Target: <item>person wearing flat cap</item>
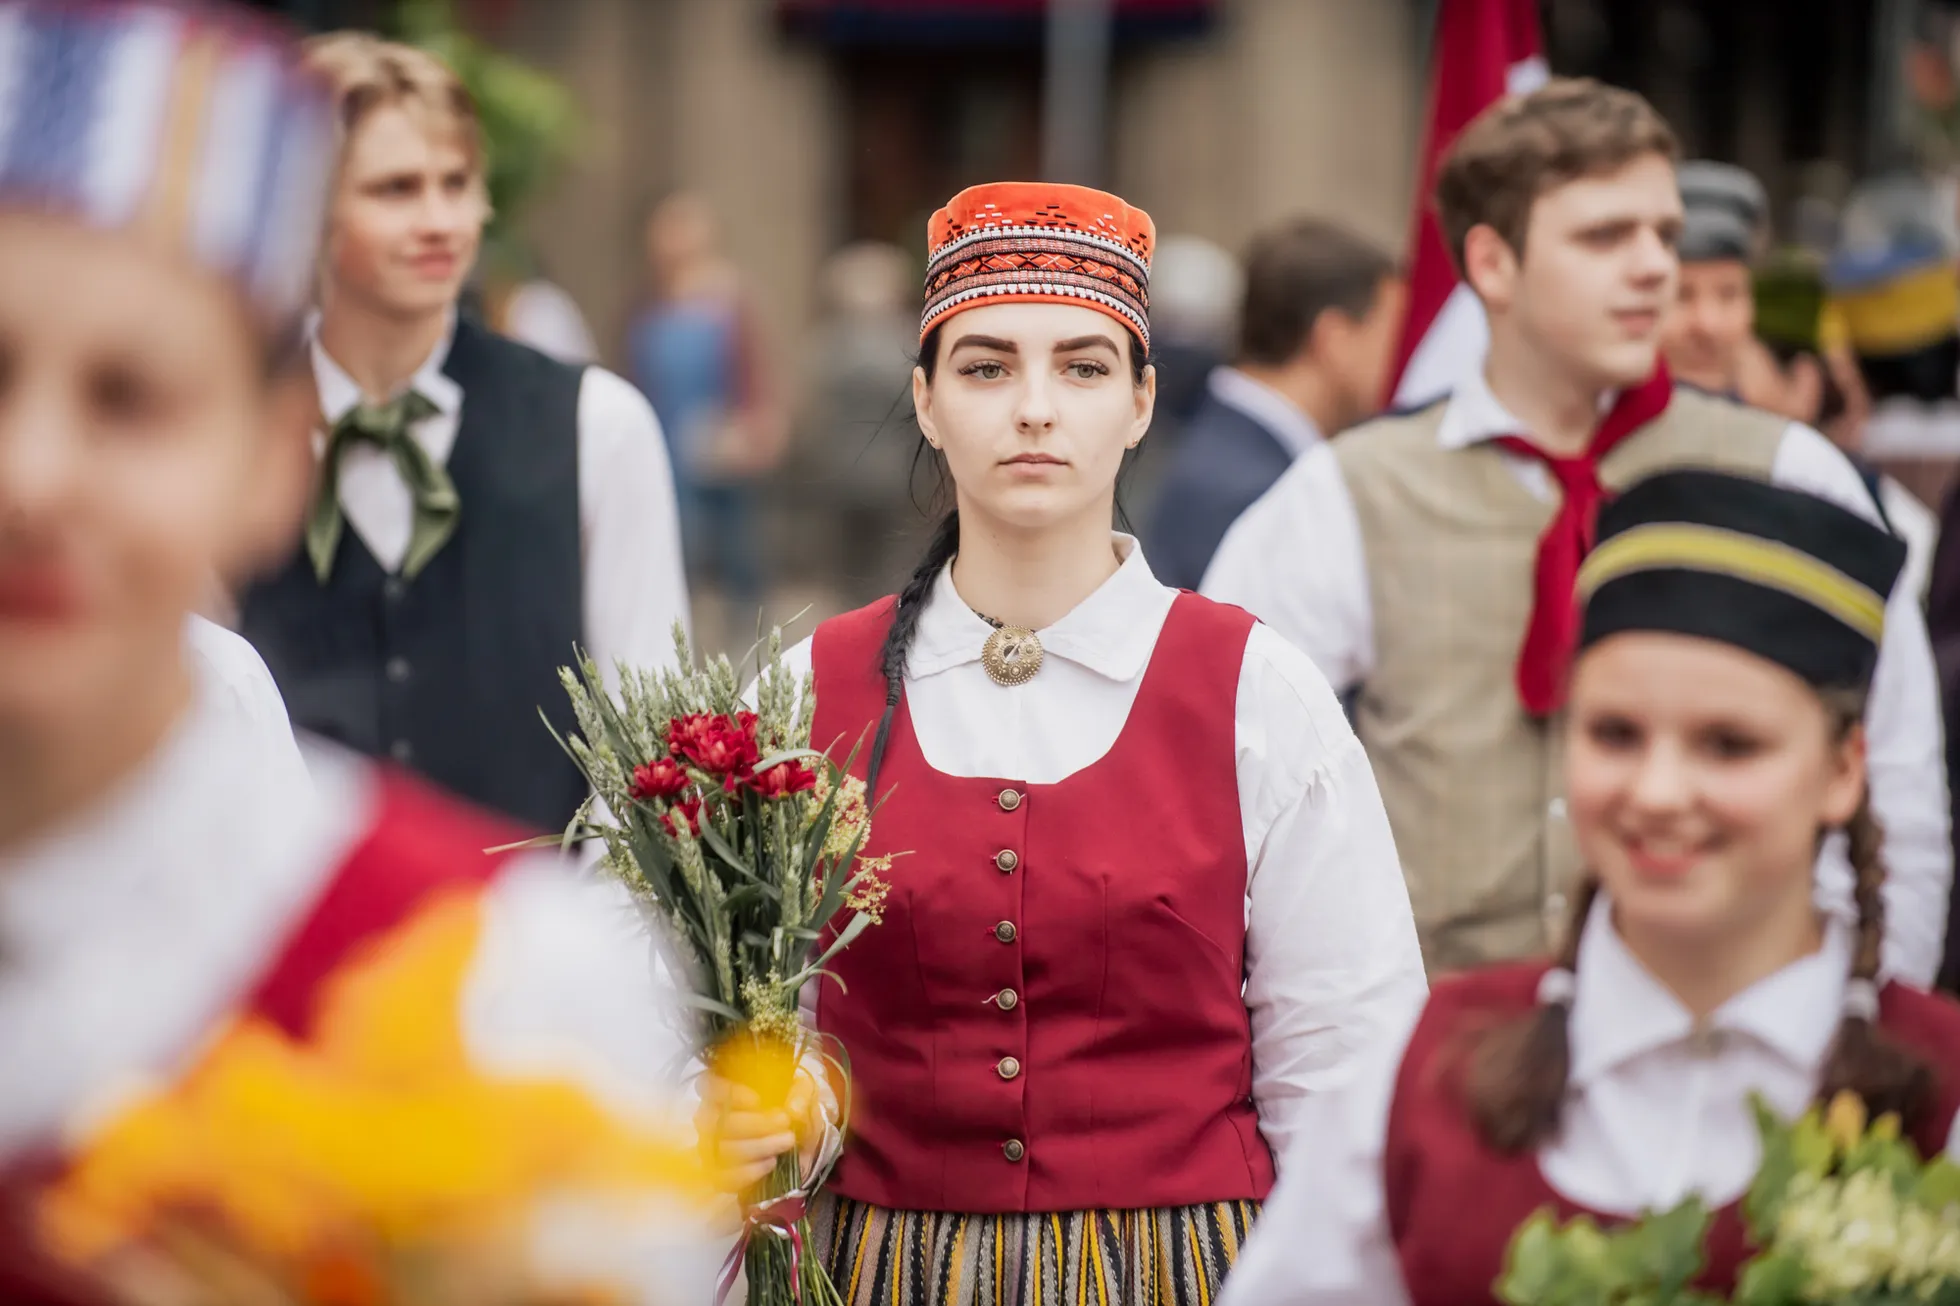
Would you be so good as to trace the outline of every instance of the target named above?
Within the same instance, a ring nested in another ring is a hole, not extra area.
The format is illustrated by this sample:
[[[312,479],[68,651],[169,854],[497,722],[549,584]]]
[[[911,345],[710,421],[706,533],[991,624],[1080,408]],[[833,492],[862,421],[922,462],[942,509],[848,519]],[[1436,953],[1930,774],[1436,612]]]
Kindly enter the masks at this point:
[[[1001,182],[962,191],[933,217],[913,407],[932,458],[947,471],[950,501],[927,552],[898,596],[825,622],[785,662],[815,672],[815,741],[838,746],[881,799],[869,854],[900,853],[883,922],[842,953],[807,1017],[846,1051],[853,1099],[840,1161],[812,1210],[816,1247],[850,1306],[1181,1305],[1212,1301],[1259,1209],[1304,1104],[1343,1081],[1360,1053],[1412,1013],[1426,991],[1413,916],[1371,767],[1329,686],[1305,656],[1244,612],[1160,583],[1133,537],[1111,533],[1118,471],[1153,416],[1148,283],[1155,229],[1148,215],[1112,195],[1073,186]],[[750,1168],[731,1176],[751,1183],[815,1123],[729,1110],[717,1130]]]
[[[1674,378],[1715,394],[1740,395],[1746,348],[1751,342],[1754,313],[1752,266],[1761,245],[1765,208],[1763,188],[1753,175],[1734,165],[1709,161],[1687,161],[1676,169],[1683,212],[1677,246],[1681,267],[1677,298],[1662,337],[1662,350]]]
[[[1877,1115],[1892,1111],[1924,1155],[1960,1154],[1952,1134],[1960,1099],[1960,1005],[1881,977],[1882,868],[1868,797],[1862,712],[1905,546],[1867,518],[1807,493],[1724,472],[1679,469],[1635,484],[1600,514],[1597,544],[1575,581],[1582,617],[1564,728],[1564,786],[1585,871],[1556,959],[1511,963],[1442,979],[1411,1026],[1379,1044],[1345,1086],[1307,1102],[1296,1147],[1221,1306],[1456,1306],[1491,1301],[1514,1231],[1538,1210],[1615,1225],[1697,1194],[1716,1214],[1699,1288],[1728,1300],[1745,1244],[1739,1204],[1762,1159],[1749,1101],[1758,1094],[1786,1118],[1850,1089]],[[1835,919],[1814,904],[1815,847],[1830,832],[1847,834],[1857,877],[1855,922]]]

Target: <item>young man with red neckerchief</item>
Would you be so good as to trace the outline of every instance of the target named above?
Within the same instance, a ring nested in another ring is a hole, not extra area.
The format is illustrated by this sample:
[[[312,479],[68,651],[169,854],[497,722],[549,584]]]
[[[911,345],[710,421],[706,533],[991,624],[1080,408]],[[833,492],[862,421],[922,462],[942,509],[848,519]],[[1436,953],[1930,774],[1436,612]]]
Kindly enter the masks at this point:
[[[1814,429],[1672,384],[1657,356],[1663,315],[1675,297],[1682,212],[1672,130],[1638,95],[1587,81],[1561,80],[1494,106],[1467,129],[1438,173],[1436,201],[1461,274],[1483,303],[1492,331],[1487,361],[1445,401],[1369,423],[1303,459],[1229,531],[1203,582],[1206,595],[1245,606],[1309,653],[1338,689],[1355,691],[1355,718],[1387,804],[1432,973],[1542,953],[1556,940],[1577,865],[1563,811],[1555,730],[1577,619],[1571,588],[1600,502],[1644,476],[1679,464],[1728,470],[1823,495],[1876,520],[1869,495],[1851,464]],[[1907,594],[1892,601],[1868,717],[1873,803],[1886,832],[1889,974],[1929,985],[1939,960],[1951,863],[1935,677],[1921,615]],[[1827,845],[1819,866],[1819,899],[1834,910],[1849,908],[1851,877],[1840,850]]]

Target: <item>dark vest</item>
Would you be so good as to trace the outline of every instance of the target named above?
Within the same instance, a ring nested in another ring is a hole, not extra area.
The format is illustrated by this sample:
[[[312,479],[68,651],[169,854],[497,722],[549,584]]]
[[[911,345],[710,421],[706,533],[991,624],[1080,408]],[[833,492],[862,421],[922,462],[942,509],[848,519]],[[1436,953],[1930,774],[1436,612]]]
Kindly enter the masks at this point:
[[[330,578],[320,584],[304,551],[244,595],[240,629],[269,664],[295,726],[412,768],[467,799],[541,829],[561,829],[587,792],[581,777],[539,717],[540,709],[562,735],[574,724],[556,669],[572,660],[583,626],[576,410],[583,372],[460,320],[444,371],[463,391],[460,430],[447,463],[462,505],[458,530],[412,582],[385,572],[351,525],[343,532]]]

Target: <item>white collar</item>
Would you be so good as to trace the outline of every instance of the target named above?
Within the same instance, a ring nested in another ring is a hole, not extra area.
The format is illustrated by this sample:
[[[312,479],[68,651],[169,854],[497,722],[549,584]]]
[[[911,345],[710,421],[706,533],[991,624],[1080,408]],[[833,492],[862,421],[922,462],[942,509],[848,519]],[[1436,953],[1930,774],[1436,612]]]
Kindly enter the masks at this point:
[[[1471,369],[1457,382],[1449,399],[1437,432],[1437,441],[1440,448],[1456,450],[1505,436],[1531,437],[1527,427],[1503,405],[1491,389],[1482,368]],[[1620,393],[1610,389],[1600,397],[1599,411],[1602,416],[1611,410]]]
[[[1638,1056],[1689,1039],[1697,1024],[1675,996],[1632,955],[1612,924],[1610,905],[1602,893],[1587,920],[1580,947],[1570,1028],[1573,1085],[1580,1087]],[[1850,927],[1833,920],[1827,924],[1821,948],[1761,980],[1723,1004],[1707,1021],[1710,1028],[1749,1036],[1800,1070],[1813,1072],[1821,1063],[1840,1021],[1853,946]]]
[[[1142,672],[1177,592],[1157,581],[1134,537],[1113,532],[1113,544],[1122,560],[1116,571],[1091,594],[1057,622],[1038,632],[1045,654],[1065,658],[1114,681],[1128,681]],[[978,660],[992,628],[963,601],[952,583],[950,563],[941,572],[921,614],[907,665],[907,674],[915,680]]]
[[[1219,366],[1213,368],[1207,379],[1207,390],[1212,398],[1250,418],[1269,432],[1288,454],[1296,459],[1323,440],[1324,436],[1313,419],[1279,391],[1234,367]]]
[[[448,314],[444,330],[435,347],[411,377],[404,390],[412,389],[429,399],[444,416],[455,417],[460,410],[463,397],[461,387],[443,371],[454,339],[457,315],[452,307]],[[327,352],[319,341],[316,318],[310,334],[309,348],[322,414],[328,425],[335,423],[364,399],[361,387]]]

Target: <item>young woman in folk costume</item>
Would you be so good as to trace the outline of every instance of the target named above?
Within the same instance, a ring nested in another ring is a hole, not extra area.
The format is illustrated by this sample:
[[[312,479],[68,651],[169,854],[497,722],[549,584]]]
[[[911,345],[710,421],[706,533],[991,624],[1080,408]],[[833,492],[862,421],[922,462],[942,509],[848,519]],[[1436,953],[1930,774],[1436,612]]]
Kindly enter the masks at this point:
[[[1861,713],[1904,546],[1880,527],[1817,497],[1724,473],[1681,470],[1640,482],[1600,515],[1599,544],[1578,576],[1584,623],[1571,676],[1565,776],[1571,820],[1590,871],[1559,960],[1501,966],[1440,981],[1411,1033],[1385,1041],[1343,1090],[1310,1103],[1288,1174],[1224,1299],[1228,1306],[1489,1302],[1512,1232],[1540,1207],[1622,1221],[1697,1193],[1719,1213],[1709,1239],[1706,1286],[1726,1294],[1746,1253],[1737,1205],[1761,1161],[1748,1098],[1759,1093],[1786,1117],[1849,1088],[1876,1114],[1896,1110],[1923,1153],[1949,1152],[1960,1089],[1960,1006],[1879,978],[1883,872],[1867,794]],[[1836,829],[1848,832],[1860,913],[1855,926],[1817,912],[1812,880],[1818,841]]]
[[[603,1101],[672,1115],[679,1091],[666,1062],[683,1048],[645,936],[624,897],[547,857],[484,855],[512,838],[504,826],[348,755],[322,750],[280,766],[265,745],[278,696],[252,704],[204,627],[185,628],[215,574],[238,580],[294,545],[308,488],[314,406],[301,330],[334,155],[326,99],[278,33],[242,11],[148,0],[0,0],[0,46],[14,75],[0,80],[0,1197],[12,1212],[89,1151],[109,1108],[134,1085],[195,1087],[238,1046],[310,1046],[345,1008],[323,1004],[387,959],[395,1052],[391,1093],[457,1073],[563,1075]],[[34,1301],[24,1240],[0,1221],[0,1300]],[[681,1236],[657,1286],[695,1281],[704,1300],[719,1257]]]
[[[841,1160],[815,1213],[819,1249],[847,1302],[1209,1302],[1252,1225],[1303,1103],[1346,1074],[1352,1057],[1412,1011],[1426,989],[1408,899],[1370,769],[1329,688],[1307,659],[1241,611],[1160,585],[1131,536],[1111,533],[1119,468],[1150,425],[1156,382],[1147,360],[1151,219],[1112,196],[1071,186],[1005,183],[966,190],[935,216],[914,406],[924,438],[951,481],[953,507],[900,595],[824,623],[788,660],[815,668],[817,741],[856,758],[881,795],[871,853],[899,852],[883,923],[853,943],[811,1016],[847,1053],[853,1106]],[[750,1179],[791,1143],[792,1121],[746,1115],[728,1121]]]

